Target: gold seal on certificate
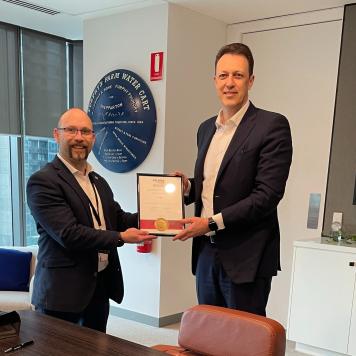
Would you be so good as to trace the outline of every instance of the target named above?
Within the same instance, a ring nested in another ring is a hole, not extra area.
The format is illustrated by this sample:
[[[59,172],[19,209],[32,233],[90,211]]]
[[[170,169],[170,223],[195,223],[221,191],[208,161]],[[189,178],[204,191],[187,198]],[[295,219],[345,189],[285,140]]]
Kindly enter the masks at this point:
[[[164,231],[168,230],[169,226],[169,222],[163,218],[161,218],[157,219],[154,223],[154,225],[158,231]]]
[[[144,230],[151,234],[166,236],[174,236],[184,229],[184,225],[178,221],[184,218],[183,189],[181,176],[176,176],[152,174],[137,174],[137,194],[138,204],[139,228]]]

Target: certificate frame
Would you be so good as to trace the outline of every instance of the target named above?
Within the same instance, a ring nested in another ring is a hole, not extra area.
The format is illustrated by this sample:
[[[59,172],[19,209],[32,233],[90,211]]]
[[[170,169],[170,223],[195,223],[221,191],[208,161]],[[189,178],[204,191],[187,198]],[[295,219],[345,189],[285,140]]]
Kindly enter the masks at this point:
[[[184,206],[183,181],[182,176],[176,176],[164,174],[137,173],[137,195],[138,217],[138,224],[140,229],[147,231],[149,234],[161,236],[175,236],[184,229],[184,225],[176,221],[185,218]]]

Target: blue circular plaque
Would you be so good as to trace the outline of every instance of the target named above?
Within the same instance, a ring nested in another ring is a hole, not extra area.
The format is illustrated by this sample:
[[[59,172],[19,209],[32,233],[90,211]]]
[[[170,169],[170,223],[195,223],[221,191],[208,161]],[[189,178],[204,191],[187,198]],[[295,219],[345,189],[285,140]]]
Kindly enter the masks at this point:
[[[92,120],[96,138],[93,150],[95,156],[102,165],[111,171],[119,173],[127,172],[133,170],[143,162],[147,156],[152,146],[155,136],[157,120],[156,119],[156,110],[153,97],[149,88],[142,78],[133,72],[125,69],[119,69],[106,74],[97,84],[90,98],[88,109],[88,114]]]

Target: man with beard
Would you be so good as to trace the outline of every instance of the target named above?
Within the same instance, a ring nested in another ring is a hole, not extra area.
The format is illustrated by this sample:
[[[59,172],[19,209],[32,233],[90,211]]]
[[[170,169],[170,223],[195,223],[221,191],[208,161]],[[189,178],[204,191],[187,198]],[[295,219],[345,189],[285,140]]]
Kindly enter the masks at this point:
[[[27,201],[36,223],[39,236],[38,262],[35,273],[32,302],[37,310],[46,314],[101,331],[105,332],[109,311],[109,298],[118,303],[122,301],[124,292],[122,274],[117,249],[125,243],[135,243],[154,238],[143,231],[137,229],[137,215],[123,211],[118,203],[114,201],[113,194],[107,182],[93,170],[87,159],[95,140],[92,122],[86,113],[80,109],[74,108],[65,112],[60,118],[57,126],[52,133],[59,146],[59,152],[54,160],[30,177],[27,186]]]

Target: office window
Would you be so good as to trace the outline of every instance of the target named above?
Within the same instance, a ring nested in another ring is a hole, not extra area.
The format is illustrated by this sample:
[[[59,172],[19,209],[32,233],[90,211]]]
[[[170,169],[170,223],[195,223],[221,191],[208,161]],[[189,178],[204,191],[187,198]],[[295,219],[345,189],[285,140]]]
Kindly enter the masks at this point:
[[[70,103],[70,107],[83,107],[83,45],[82,41],[75,41],[69,45],[69,54],[70,64],[69,69],[70,77],[72,77],[72,81],[70,81],[69,94]]]
[[[0,133],[5,134],[16,134],[20,133],[20,121],[19,90],[19,63],[18,58],[19,54],[18,29],[14,26],[0,23],[0,103]]]
[[[34,138],[26,137],[24,143],[24,173],[26,185],[30,176],[34,173],[40,169],[48,162],[53,160],[57,152],[57,145],[54,139],[44,138]],[[24,205],[25,215],[25,220],[26,224],[25,235],[25,246],[33,245],[37,245],[38,235],[36,225],[32,216],[26,200]]]
[[[26,121],[25,130],[25,134],[32,136],[50,137],[60,115],[68,106],[67,56],[67,40],[28,30],[21,30],[23,78],[24,116]]]
[[[8,245],[12,245],[12,215],[11,184],[11,175],[10,152],[10,140],[9,136],[4,135],[0,135],[0,246]]]
[[[38,235],[36,227],[27,205],[25,192],[28,179],[31,175],[53,159],[57,151],[57,145],[52,137],[52,131],[56,124],[61,113],[73,106],[83,107],[82,58],[82,43],[78,41],[72,41],[38,32],[6,24],[0,22],[0,104],[1,108],[0,115],[0,246],[7,245],[32,245],[37,244]]]

